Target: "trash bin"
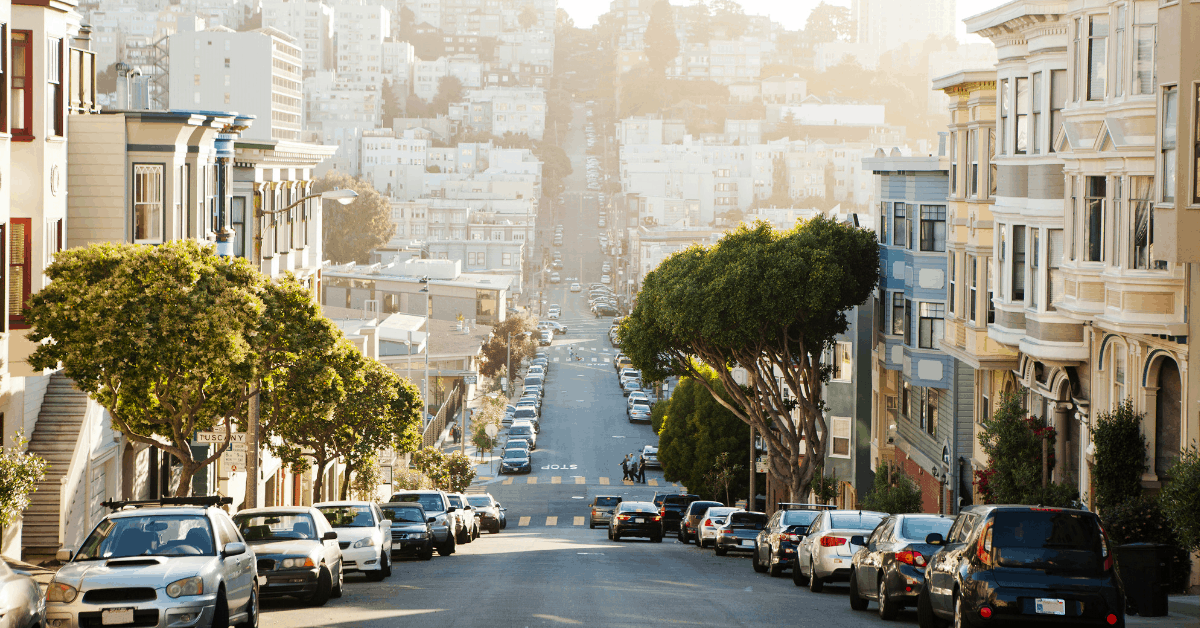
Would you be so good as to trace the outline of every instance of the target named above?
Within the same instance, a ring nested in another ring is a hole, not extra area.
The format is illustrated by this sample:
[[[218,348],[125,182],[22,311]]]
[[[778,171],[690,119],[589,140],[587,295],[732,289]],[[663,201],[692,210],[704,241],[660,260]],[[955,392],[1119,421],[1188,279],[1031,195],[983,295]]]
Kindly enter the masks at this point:
[[[1128,614],[1135,614],[1144,617],[1168,616],[1168,589],[1170,584],[1171,556],[1171,546],[1162,544],[1142,543],[1134,543],[1117,546],[1114,551],[1117,570],[1125,593]]]

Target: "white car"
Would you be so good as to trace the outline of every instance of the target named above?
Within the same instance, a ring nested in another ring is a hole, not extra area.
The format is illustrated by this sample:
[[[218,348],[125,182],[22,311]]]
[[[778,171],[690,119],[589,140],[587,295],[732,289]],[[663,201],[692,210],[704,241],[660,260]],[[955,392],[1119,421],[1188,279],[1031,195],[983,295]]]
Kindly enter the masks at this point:
[[[552,272],[549,281],[552,283],[559,283],[561,280],[560,276],[558,272]]]
[[[548,313],[547,318],[553,320],[560,318],[560,310],[552,310]]]
[[[697,544],[702,548],[709,546],[716,540],[717,528],[724,523],[729,514],[743,510],[744,509],[733,507],[710,507],[701,517],[698,526]]]
[[[606,274],[604,274],[601,278],[601,282],[606,285],[610,284],[611,283],[611,279],[610,275]]]
[[[602,266],[602,272],[605,273],[609,273],[611,270],[611,264],[608,262],[604,262]]]
[[[338,539],[343,555],[343,569],[348,572],[363,572],[369,580],[379,581],[391,576],[391,548],[392,544],[391,523],[373,501],[332,501],[315,504],[338,534]]]
[[[604,228],[606,227],[606,223],[605,219],[602,218],[598,220],[598,227],[600,228]]]
[[[572,283],[569,288],[571,292],[577,293],[582,291],[582,286],[578,283]]]

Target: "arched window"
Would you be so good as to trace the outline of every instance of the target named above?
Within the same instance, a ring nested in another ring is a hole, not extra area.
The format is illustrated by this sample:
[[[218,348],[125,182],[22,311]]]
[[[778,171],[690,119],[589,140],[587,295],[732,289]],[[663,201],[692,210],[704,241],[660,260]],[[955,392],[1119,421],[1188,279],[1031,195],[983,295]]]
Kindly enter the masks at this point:
[[[1128,397],[1126,383],[1127,379],[1126,366],[1126,348],[1122,342],[1112,342],[1108,350],[1107,369],[1109,373],[1110,389],[1110,407],[1114,408]]]
[[[1160,478],[1164,476],[1180,455],[1181,445],[1181,426],[1182,414],[1181,410],[1182,388],[1180,373],[1177,363],[1171,358],[1163,358],[1158,371],[1155,416],[1155,472]]]

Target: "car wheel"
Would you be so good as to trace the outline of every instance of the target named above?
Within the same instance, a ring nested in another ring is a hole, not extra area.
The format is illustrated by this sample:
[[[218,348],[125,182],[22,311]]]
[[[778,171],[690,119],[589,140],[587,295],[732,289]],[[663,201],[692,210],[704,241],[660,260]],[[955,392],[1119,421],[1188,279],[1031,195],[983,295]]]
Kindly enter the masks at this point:
[[[767,571],[771,577],[780,577],[784,569],[784,564],[780,561],[772,562],[772,553],[770,549],[768,551],[767,562],[764,571]]]
[[[447,541],[440,546],[437,550],[439,555],[444,557],[453,554],[455,550],[455,541],[452,535],[447,535]]]
[[[763,573],[767,571],[766,566],[760,561],[758,548],[756,548],[753,554],[752,559],[752,566],[755,572],[759,573]]]
[[[215,606],[213,620],[211,624],[213,628],[229,628],[229,611],[226,594],[223,587],[219,589]]]
[[[962,598],[957,591],[954,596],[954,607],[953,628],[967,628],[968,625],[965,619]]]
[[[823,580],[815,573],[815,563],[810,562],[809,583],[809,590],[814,593],[820,593],[823,589]]]
[[[663,539],[662,535],[651,538],[653,539],[651,540],[656,543],[661,543]]]
[[[332,591],[332,577],[329,571],[326,567],[322,566],[319,573],[316,589],[313,594],[309,597],[309,604],[313,606],[324,606],[330,598]]]
[[[899,605],[887,602],[887,595],[885,578],[883,573],[879,573],[879,589],[877,594],[878,608],[879,615],[881,619],[888,621],[894,620],[899,612]]]
[[[331,590],[331,597],[336,598],[341,598],[343,593],[344,570],[343,570],[341,565],[339,565],[338,574],[336,585],[333,586]]]
[[[806,577],[803,575],[801,570],[798,555],[796,559],[792,564],[792,577],[794,585],[798,587],[807,585],[808,581]]]
[[[376,582],[381,581],[390,575],[390,565],[386,564],[385,554],[381,552],[381,556],[379,562],[380,568],[376,570],[365,572],[366,577],[370,581]]]
[[[492,534],[499,534],[501,530],[501,523],[497,522],[493,524],[491,531]]]
[[[428,561],[432,559],[434,552],[433,547],[428,547],[428,548],[417,553],[417,558],[423,561]]]
[[[619,532],[615,531],[612,534],[612,538],[613,540],[618,542],[621,540],[621,536]]]
[[[942,622],[933,611],[931,601],[927,590],[923,590],[919,595],[917,608],[918,624],[919,628],[941,628]]]
[[[723,548],[718,544],[714,542],[714,552],[716,556],[725,556],[727,553],[727,549]]]
[[[852,570],[849,577],[849,601],[851,609],[857,611],[862,611],[867,609],[869,602],[866,598],[862,597],[859,590],[858,581],[858,575],[856,570]]]
[[[244,622],[239,624],[237,628],[259,628],[259,620],[260,616],[259,607],[258,586],[256,583],[252,590],[250,598],[246,608],[246,618]]]

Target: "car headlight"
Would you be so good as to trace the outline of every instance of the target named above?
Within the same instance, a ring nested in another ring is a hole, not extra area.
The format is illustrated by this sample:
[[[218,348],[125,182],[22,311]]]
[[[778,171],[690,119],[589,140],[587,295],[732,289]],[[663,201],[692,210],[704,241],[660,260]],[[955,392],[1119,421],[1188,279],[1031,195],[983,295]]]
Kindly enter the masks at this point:
[[[360,548],[371,547],[375,545],[375,539],[372,537],[367,537],[353,543],[352,548]]]
[[[413,539],[423,539],[427,537],[427,533],[423,532],[416,532],[414,533],[410,533],[408,538]]]
[[[280,564],[284,569],[293,568],[314,567],[315,565],[311,557],[298,557],[296,558],[287,558],[282,560]]]
[[[435,516],[435,520],[434,523],[441,525],[446,525],[447,521],[447,517],[446,514],[440,514]]]
[[[171,583],[166,587],[166,592],[169,597],[173,598],[177,598],[181,596],[187,596],[202,595],[204,592],[204,585],[203,580],[199,575],[187,578],[181,579]]]
[[[49,585],[47,590],[46,597],[47,602],[70,603],[77,597],[78,591],[76,588],[66,584],[52,581]]]

